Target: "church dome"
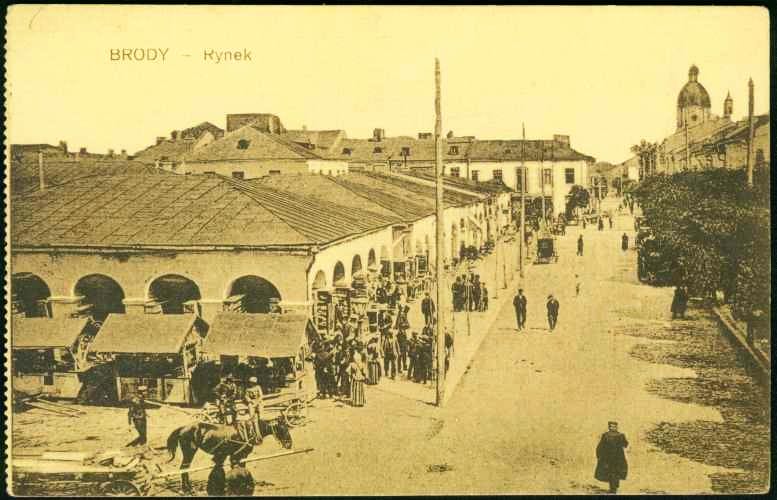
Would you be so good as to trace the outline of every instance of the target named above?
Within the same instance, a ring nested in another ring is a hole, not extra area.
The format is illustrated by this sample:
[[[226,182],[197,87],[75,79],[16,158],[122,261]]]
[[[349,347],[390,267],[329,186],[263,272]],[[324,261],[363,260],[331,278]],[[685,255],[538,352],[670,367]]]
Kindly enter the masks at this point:
[[[683,108],[691,106],[699,106],[705,108],[711,108],[711,103],[709,95],[705,88],[697,81],[699,69],[694,65],[689,69],[689,81],[684,85],[679,94],[677,104],[678,108]]]

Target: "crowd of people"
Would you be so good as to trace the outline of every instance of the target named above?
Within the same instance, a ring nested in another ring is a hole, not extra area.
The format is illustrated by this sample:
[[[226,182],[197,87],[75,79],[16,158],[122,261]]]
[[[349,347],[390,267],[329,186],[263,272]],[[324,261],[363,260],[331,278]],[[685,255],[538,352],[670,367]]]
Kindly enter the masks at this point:
[[[478,274],[470,273],[457,276],[451,286],[452,296],[452,303],[454,312],[468,311],[473,312],[485,312],[488,308],[488,290],[485,282],[481,282]]]

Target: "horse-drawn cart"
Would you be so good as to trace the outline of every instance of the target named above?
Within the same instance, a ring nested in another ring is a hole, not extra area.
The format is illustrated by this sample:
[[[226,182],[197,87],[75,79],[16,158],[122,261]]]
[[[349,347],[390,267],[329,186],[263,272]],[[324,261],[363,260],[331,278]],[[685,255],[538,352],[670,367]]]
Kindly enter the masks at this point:
[[[537,239],[537,255],[535,263],[543,263],[558,262],[558,255],[555,246],[555,238],[551,236],[542,236]]]

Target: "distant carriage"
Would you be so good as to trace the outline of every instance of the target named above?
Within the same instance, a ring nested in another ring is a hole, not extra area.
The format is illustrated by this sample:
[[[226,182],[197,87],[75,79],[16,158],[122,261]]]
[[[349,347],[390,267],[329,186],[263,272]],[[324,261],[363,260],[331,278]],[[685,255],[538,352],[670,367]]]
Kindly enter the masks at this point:
[[[549,263],[558,261],[558,257],[555,246],[555,238],[545,236],[537,239],[537,255],[535,263]]]

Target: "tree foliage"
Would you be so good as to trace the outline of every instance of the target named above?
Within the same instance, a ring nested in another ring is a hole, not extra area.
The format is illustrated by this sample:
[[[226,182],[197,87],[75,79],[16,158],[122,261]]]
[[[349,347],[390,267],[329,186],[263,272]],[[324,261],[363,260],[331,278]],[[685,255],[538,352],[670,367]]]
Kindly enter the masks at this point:
[[[590,199],[590,193],[583,187],[579,185],[573,185],[570,190],[567,202],[565,209],[567,217],[571,217],[576,208],[583,208],[588,206]]]
[[[660,174],[646,178],[632,193],[639,203],[664,261],[671,270],[673,285],[685,284],[693,294],[711,297],[718,291],[722,291],[738,317],[749,318],[753,310],[770,311],[770,223],[768,169],[758,172],[754,188],[747,187],[744,170],[715,169],[701,172],[690,171],[669,175]]]

